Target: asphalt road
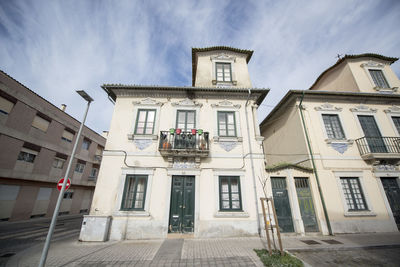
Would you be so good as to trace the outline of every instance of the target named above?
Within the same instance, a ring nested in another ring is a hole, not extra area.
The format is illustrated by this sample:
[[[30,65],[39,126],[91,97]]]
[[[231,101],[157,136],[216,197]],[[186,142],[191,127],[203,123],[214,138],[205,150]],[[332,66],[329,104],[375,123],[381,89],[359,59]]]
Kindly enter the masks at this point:
[[[44,244],[50,225],[50,219],[34,219],[29,221],[19,222],[4,222],[0,223],[0,266],[4,266],[8,259],[15,254],[35,245]],[[74,237],[78,238],[83,218],[83,216],[75,217],[64,217],[59,217],[53,234],[52,241],[60,240]]]

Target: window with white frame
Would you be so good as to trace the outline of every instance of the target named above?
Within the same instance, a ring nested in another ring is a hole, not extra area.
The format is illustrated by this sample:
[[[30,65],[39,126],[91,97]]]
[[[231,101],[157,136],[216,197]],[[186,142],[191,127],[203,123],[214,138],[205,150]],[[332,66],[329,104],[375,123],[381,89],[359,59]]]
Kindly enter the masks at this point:
[[[65,160],[64,159],[56,158],[55,158],[53,162],[53,168],[55,168],[62,169],[64,165]]]
[[[217,112],[218,126],[218,134],[219,136],[230,137],[235,137],[237,136],[236,125],[235,112],[231,111],[219,111]]]
[[[154,130],[155,120],[156,110],[154,109],[139,109],[137,115],[135,130],[135,134],[144,135],[149,135],[153,134]]]
[[[338,114],[322,114],[322,116],[326,131],[328,138],[333,139],[345,139],[344,131],[343,130]]]
[[[394,116],[392,116],[392,119],[398,133],[400,136],[400,117]]]
[[[217,62],[215,63],[216,69],[216,78],[217,82],[231,82],[232,80],[232,74],[231,63],[227,63]]]
[[[145,199],[147,184],[147,175],[127,175],[126,178],[124,192],[121,206],[121,210],[144,210],[145,203]]]
[[[382,70],[376,69],[370,69],[368,70],[376,86],[376,87],[381,88],[389,88],[389,86],[387,81]]]
[[[98,173],[98,168],[97,167],[93,167],[92,169],[89,177],[94,178],[96,178]]]
[[[242,202],[240,184],[240,176],[219,176],[219,183],[220,205],[220,211],[242,211]]]
[[[82,173],[83,173],[85,167],[85,163],[79,162],[76,164],[75,171],[75,172]]]
[[[24,161],[29,163],[33,163],[38,153],[38,152],[28,149],[23,147],[20,152],[17,159],[19,161]]]
[[[88,139],[84,139],[82,143],[82,149],[85,150],[89,150],[90,144],[91,146],[91,141]]]
[[[363,211],[368,210],[366,202],[361,186],[360,182],[358,177],[340,177],[340,181],[342,186],[344,197],[347,205],[348,211]]]

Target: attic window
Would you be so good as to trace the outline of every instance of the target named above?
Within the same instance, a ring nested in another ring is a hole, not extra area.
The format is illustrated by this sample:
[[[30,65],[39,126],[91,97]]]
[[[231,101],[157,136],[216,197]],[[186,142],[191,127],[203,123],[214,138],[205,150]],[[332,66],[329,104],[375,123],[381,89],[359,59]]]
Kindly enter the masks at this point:
[[[214,65],[216,65],[216,76],[217,82],[231,82],[232,80],[232,76],[231,63],[218,63],[218,62]]]
[[[382,70],[373,69],[369,69],[369,72],[375,84],[378,88],[389,88],[389,86],[382,71]]]

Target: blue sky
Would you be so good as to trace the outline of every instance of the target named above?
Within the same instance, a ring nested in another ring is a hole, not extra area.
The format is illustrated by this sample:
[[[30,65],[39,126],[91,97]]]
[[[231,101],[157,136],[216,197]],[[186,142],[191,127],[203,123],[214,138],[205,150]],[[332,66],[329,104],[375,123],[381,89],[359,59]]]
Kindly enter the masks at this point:
[[[88,114],[87,125],[98,132],[108,130],[113,110],[113,106],[99,85],[107,83],[184,86],[191,86],[191,48],[222,45],[255,51],[249,65],[249,71],[254,88],[271,88],[270,93],[259,109],[260,122],[289,89],[308,89],[321,72],[336,62],[336,54],[357,54],[369,52],[400,58],[400,1],[359,0],[257,1],[102,1],[36,1],[1,0],[0,5],[0,69],[4,71],[55,105],[67,104],[67,113],[80,120],[84,111],[84,102],[74,91],[83,88],[95,99]],[[391,65],[396,73],[400,77],[400,62]]]

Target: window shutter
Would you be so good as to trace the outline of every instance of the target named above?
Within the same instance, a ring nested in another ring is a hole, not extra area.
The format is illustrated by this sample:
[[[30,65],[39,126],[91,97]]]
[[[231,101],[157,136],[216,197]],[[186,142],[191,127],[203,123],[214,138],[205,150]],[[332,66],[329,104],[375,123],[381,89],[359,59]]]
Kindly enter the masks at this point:
[[[4,113],[6,114],[10,113],[10,112],[14,105],[14,103],[0,96],[0,113]]]
[[[46,132],[50,123],[50,122],[38,116],[36,116],[33,121],[32,126],[36,128],[42,130],[40,131]]]
[[[62,136],[64,139],[71,141],[73,140],[74,134],[66,130],[64,130]]]

